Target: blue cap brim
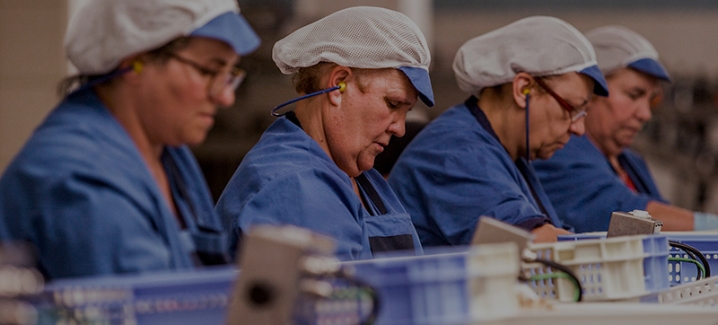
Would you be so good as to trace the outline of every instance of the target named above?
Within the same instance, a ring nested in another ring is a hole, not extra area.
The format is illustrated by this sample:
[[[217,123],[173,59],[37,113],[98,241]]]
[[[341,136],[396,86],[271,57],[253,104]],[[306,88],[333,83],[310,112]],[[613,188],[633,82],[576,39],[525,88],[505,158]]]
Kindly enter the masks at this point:
[[[244,17],[233,12],[227,12],[216,17],[201,27],[193,31],[190,35],[210,38],[225,42],[232,47],[235,52],[240,55],[245,55],[250,53],[257,49],[261,42],[258,36],[244,18]]]
[[[670,82],[671,80],[669,75],[663,66],[657,61],[653,59],[647,58],[643,58],[645,59],[640,59],[629,64],[627,66],[631,68],[649,75],[662,80],[668,81]]]
[[[607,97],[609,93],[607,83],[603,75],[597,65],[595,65],[586,68],[578,72],[588,76],[594,80],[594,88],[593,92],[597,95]]]
[[[409,79],[415,88],[419,93],[419,97],[428,107],[433,107],[435,103],[434,100],[434,96],[428,71],[424,69],[416,67],[401,67],[397,70],[401,70]]]

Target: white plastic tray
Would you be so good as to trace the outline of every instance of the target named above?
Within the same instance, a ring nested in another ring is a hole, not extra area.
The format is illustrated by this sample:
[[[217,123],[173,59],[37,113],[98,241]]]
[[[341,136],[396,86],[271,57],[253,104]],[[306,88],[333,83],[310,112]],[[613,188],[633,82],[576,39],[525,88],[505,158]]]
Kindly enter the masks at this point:
[[[672,287],[668,290],[655,294],[657,302],[662,304],[689,305],[711,306],[713,307],[718,306],[718,276],[714,276],[709,278]]]
[[[496,321],[475,323],[475,325],[517,325],[521,324],[540,325],[594,325],[617,324],[644,325],[674,324],[683,325],[718,325],[718,309],[695,306],[684,306],[628,303],[580,303],[578,304],[554,304],[552,310],[523,310],[518,316]]]
[[[534,244],[530,245],[530,249],[537,254],[539,258],[552,260],[568,267],[576,274],[583,287],[583,298],[587,301],[617,300],[641,296],[646,293],[644,278],[643,260],[646,255],[643,250],[642,237],[631,236],[602,239],[558,242],[554,243]],[[573,300],[575,287],[569,280],[563,279],[534,280],[529,284],[542,298],[553,299],[567,302]],[[537,263],[523,263],[522,269],[532,275],[540,275],[553,272],[549,268]]]

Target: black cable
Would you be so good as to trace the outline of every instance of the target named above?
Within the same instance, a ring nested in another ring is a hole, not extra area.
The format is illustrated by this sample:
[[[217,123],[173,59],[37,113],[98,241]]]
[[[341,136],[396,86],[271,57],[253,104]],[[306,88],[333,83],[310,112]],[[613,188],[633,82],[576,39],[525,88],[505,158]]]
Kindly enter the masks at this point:
[[[711,277],[710,266],[707,260],[703,254],[698,250],[694,247],[686,244],[674,241],[669,241],[669,245],[673,247],[678,248],[686,252],[690,256],[694,259],[698,258],[703,265],[705,269],[704,279],[705,278]],[[692,252],[695,255],[691,255]]]
[[[703,262],[699,260],[699,259],[692,250],[684,250],[685,253],[692,259],[698,263],[702,264],[703,266]],[[697,280],[701,280],[702,278],[706,277],[705,270],[705,266],[704,264],[702,271],[699,267],[697,274],[698,274],[697,279]],[[679,249],[681,248],[677,247],[675,248]]]
[[[699,259],[695,254],[695,253],[689,250],[684,250],[685,255],[686,254],[696,263],[703,265],[702,269],[696,265],[697,269],[697,273],[696,280],[700,280],[706,276],[705,271],[705,266],[702,260]],[[680,251],[678,255],[680,256]]]
[[[711,272],[710,271],[710,266],[707,260],[703,254],[699,250],[692,246],[682,243],[674,241],[669,241],[669,245],[683,250],[690,256],[695,260],[697,256],[703,265],[706,271],[705,278],[710,277]]]
[[[577,302],[582,301],[582,295],[583,289],[581,283],[579,279],[573,271],[567,267],[563,265],[550,260],[535,258],[537,259],[528,260],[528,262],[535,262],[543,264],[547,266],[565,273],[571,277],[574,281],[575,286],[579,293],[578,294]]]

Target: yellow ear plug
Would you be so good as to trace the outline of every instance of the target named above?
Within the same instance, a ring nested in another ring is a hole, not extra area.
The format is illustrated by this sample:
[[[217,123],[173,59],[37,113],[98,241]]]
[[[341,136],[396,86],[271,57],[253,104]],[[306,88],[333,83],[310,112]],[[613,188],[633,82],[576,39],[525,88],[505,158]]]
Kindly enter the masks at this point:
[[[344,82],[339,82],[338,85],[340,87],[339,90],[342,94],[345,91],[346,87],[346,83]]]
[[[528,95],[530,92],[531,91],[527,88],[525,88],[522,92],[524,95]]]
[[[142,62],[138,61],[133,61],[132,64],[133,69],[136,73],[140,73],[142,71],[143,67],[143,66]]]

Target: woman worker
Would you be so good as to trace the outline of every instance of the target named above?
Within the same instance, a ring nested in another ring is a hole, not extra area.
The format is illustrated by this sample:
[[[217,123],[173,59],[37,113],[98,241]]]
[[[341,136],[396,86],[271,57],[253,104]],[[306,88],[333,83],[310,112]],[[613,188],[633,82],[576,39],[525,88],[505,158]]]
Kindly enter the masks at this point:
[[[70,22],[65,41],[66,53],[80,74],[81,85],[62,100],[35,132],[0,180],[0,235],[3,241],[29,241],[36,247],[41,271],[50,279],[78,276],[171,269],[188,269],[197,265],[227,262],[226,238],[220,219],[214,214],[212,201],[199,168],[186,144],[197,144],[203,141],[212,124],[218,106],[230,106],[234,101],[234,90],[241,78],[234,66],[241,56],[253,51],[260,40],[240,14],[235,0],[92,0],[79,10]]]
[[[548,158],[568,141],[571,134],[584,134],[583,118],[586,106],[593,94],[606,95],[605,81],[597,67],[592,47],[581,33],[565,22],[556,18],[537,16],[523,19],[468,41],[457,52],[453,67],[459,87],[472,96],[463,103],[450,108],[424,128],[402,154],[390,174],[389,183],[411,215],[423,245],[469,245],[480,215],[492,217],[533,232],[536,241],[555,241],[558,234],[569,233],[556,215],[530,165],[531,160]]]
[[[380,174],[372,168],[376,156],[383,151],[392,136],[403,136],[405,116],[419,98],[430,107],[434,103],[428,71],[430,55],[424,36],[415,24],[403,14],[386,9],[371,7],[353,7],[332,14],[294,32],[275,44],[272,56],[282,73],[293,74],[296,91],[301,95],[295,109],[279,118],[267,129],[258,143],[249,151],[218,201],[216,210],[233,232],[232,245],[235,249],[243,234],[256,224],[290,224],[307,228],[334,238],[337,244],[337,255],[343,259],[370,259],[374,253],[390,250],[415,250],[421,253],[421,247],[409,216]]]
[[[573,137],[566,147],[549,160],[534,164],[541,181],[560,218],[578,232],[607,231],[612,212],[617,211],[647,210],[652,217],[663,221],[663,230],[685,230],[718,228],[718,218],[714,215],[696,212],[672,206],[661,196],[645,163],[641,156],[628,148],[642,127],[651,117],[651,101],[658,93],[661,81],[670,81],[669,75],[658,60],[658,53],[646,39],[625,27],[617,26],[605,26],[590,31],[585,35],[593,45],[596,52],[598,64],[607,79],[610,95],[606,98],[595,97],[589,104],[589,114],[585,119],[586,135]]]

